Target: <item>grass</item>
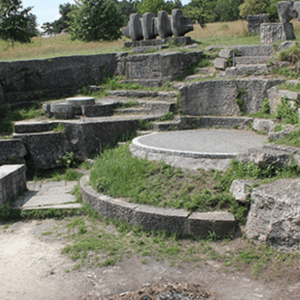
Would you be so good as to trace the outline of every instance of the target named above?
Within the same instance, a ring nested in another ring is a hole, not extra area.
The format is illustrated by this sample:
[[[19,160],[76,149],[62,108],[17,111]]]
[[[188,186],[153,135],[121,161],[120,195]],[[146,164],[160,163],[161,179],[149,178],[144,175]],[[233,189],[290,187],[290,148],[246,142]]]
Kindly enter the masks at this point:
[[[292,166],[286,169],[280,169],[276,168],[272,165],[266,166],[257,166],[253,163],[239,164],[234,161],[229,169],[225,171],[206,171],[200,169],[196,171],[186,170],[172,167],[162,162],[151,162],[146,160],[142,160],[131,156],[127,146],[105,151],[101,157],[97,159],[94,167],[91,171],[90,179],[94,188],[100,192],[115,197],[122,197],[127,199],[131,202],[163,207],[179,208],[183,208],[189,211],[201,211],[224,210],[230,211],[238,221],[244,222],[247,214],[250,202],[245,205],[238,204],[229,191],[230,186],[233,180],[239,178],[260,179],[275,180],[281,178],[295,177],[299,176],[300,172],[298,166]]]
[[[26,60],[31,59],[50,59],[54,57],[77,55],[88,55],[106,53],[129,51],[123,47],[123,42],[121,39],[113,42],[94,42],[86,43],[76,40],[72,42],[68,35],[62,35],[50,38],[34,37],[30,44],[24,44],[16,43],[13,50],[8,42],[0,41],[0,61]],[[203,49],[207,46],[215,44],[234,45],[241,45],[260,44],[260,35],[250,35],[246,32],[247,28],[247,22],[239,20],[240,21],[210,23],[204,28],[202,28],[198,25],[194,25],[194,30],[188,34],[194,40],[200,43],[200,48]],[[300,32],[300,23],[292,21],[293,23],[296,36],[299,36]],[[174,50],[181,49],[174,46]],[[128,40],[124,37],[122,38]]]
[[[253,278],[264,277],[273,278],[286,275],[287,270],[297,270],[300,257],[299,252],[289,254],[280,252],[266,245],[256,245],[251,240],[239,239],[238,242],[230,237],[220,240],[212,234],[207,239],[189,238],[179,238],[177,234],[167,235],[164,231],[152,232],[147,232],[136,226],[132,226],[125,223],[103,218],[88,206],[85,206],[85,212],[81,215],[73,216],[57,221],[54,227],[43,233],[41,235],[56,237],[66,242],[62,252],[70,257],[74,262],[73,271],[85,267],[91,268],[96,267],[114,266],[125,258],[137,256],[141,264],[151,263],[151,259],[158,261],[167,261],[169,266],[180,267],[185,263],[190,263],[195,267],[200,267],[212,260],[217,261],[220,266],[219,270],[225,272],[233,272],[243,270],[252,273]],[[276,268],[276,273],[268,271]],[[69,268],[67,272],[73,272]]]
[[[45,113],[42,109],[42,103],[38,102],[29,108],[24,109],[20,109],[12,111],[10,109],[10,105],[8,104],[3,104],[0,109],[1,109],[1,114],[3,113],[4,117],[0,122],[0,133],[4,133],[5,134],[10,135],[13,133],[14,121],[18,121],[28,119],[40,118],[44,116],[46,114]]]

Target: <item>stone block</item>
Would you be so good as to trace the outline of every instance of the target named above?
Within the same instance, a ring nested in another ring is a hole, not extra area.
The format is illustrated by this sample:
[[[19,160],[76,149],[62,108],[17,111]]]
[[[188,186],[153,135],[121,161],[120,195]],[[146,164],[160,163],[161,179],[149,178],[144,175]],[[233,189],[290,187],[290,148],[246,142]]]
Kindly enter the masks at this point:
[[[257,165],[273,165],[273,166],[282,168],[290,165],[292,161],[292,158],[289,152],[265,147],[261,148],[254,148],[249,150],[245,153],[239,153],[236,158],[237,162],[245,163],[249,162],[253,162]]]
[[[265,119],[261,119],[255,118],[257,119],[254,119],[252,127],[255,130],[261,132],[267,132],[267,133],[271,131],[275,128],[276,124],[274,121],[275,120]]]
[[[286,41],[282,42],[279,46],[277,50],[277,52],[279,52],[283,50],[285,50],[297,44],[295,41]]]
[[[49,103],[44,103],[42,107],[43,111],[46,113],[46,117],[48,118],[52,118],[53,117],[53,113],[51,111],[51,104]]]
[[[142,18],[142,30],[143,36],[145,40],[155,39],[157,34],[155,29],[154,22],[155,15],[152,13],[145,13]]]
[[[188,221],[188,233],[195,236],[206,237],[211,233],[215,233],[217,237],[218,236],[230,235],[234,233],[236,224],[234,216],[232,214],[225,212],[194,212],[189,216]]]
[[[236,59],[235,60],[236,66],[241,65],[246,65],[263,64],[267,64],[271,57],[269,56],[238,56],[234,58]]]
[[[238,65],[235,67],[227,68],[226,71],[226,77],[237,77],[248,76],[254,74],[255,76],[259,76],[263,74],[268,72],[268,69],[266,65],[264,64],[256,64],[252,65],[251,64],[247,65]]]
[[[51,106],[51,111],[56,119],[70,119],[74,118],[74,107],[72,104],[64,103],[52,103]]]
[[[260,14],[256,15],[248,15],[246,19],[248,23],[247,26],[248,32],[255,33],[257,34],[260,33],[260,25],[263,23],[268,23],[269,19],[268,14]]]
[[[21,140],[17,139],[9,139],[7,140],[0,140],[0,164],[3,164],[7,162],[11,162],[11,163],[19,157],[21,158],[25,157],[25,156],[28,152],[25,146]]]
[[[279,1],[281,2],[277,2],[277,9],[279,17],[281,23],[286,23],[290,22],[293,18],[297,18],[299,22],[300,20],[300,3],[297,1]]]
[[[214,67],[217,69],[221,70],[225,70],[227,67],[227,60],[223,58],[216,58],[214,61]]]
[[[131,223],[135,225],[142,226],[146,230],[163,230],[169,233],[179,232],[184,234],[188,233],[187,229],[187,225],[189,213],[186,210],[178,209],[162,208],[144,205],[141,205],[134,209],[134,215]]]
[[[300,227],[299,223],[300,217],[299,213],[300,209],[299,194],[300,196],[300,183],[299,179],[283,179],[270,183],[254,188],[251,194],[252,201],[246,225],[246,233],[247,237],[258,242],[265,242],[278,249],[285,252],[292,252],[300,250]]]
[[[269,99],[270,107],[270,113],[272,114],[276,112],[277,105],[281,103],[281,97],[280,97],[276,86],[273,87],[267,90],[267,94]]]
[[[261,24],[261,30],[260,28],[261,34],[261,43],[264,44],[272,44],[272,43],[280,41],[293,40],[295,39],[294,29],[292,23],[264,23],[266,24]]]
[[[82,115],[82,111],[81,109],[82,105],[94,105],[95,103],[95,98],[93,97],[74,97],[70,98],[67,98],[66,101],[67,104],[70,104],[74,106],[74,114],[77,115]]]
[[[25,165],[2,165],[4,166],[0,166],[0,205],[4,204],[4,203],[14,199],[18,197],[22,191],[23,192],[26,188],[26,169]]]
[[[250,188],[255,181],[253,180],[240,180],[238,179],[233,181],[230,187],[230,191],[235,199],[239,202],[244,203],[249,198],[250,194]]]
[[[112,116],[114,112],[114,104],[106,104],[108,105],[102,104],[97,104],[93,105],[83,105],[81,106],[82,114],[83,116],[88,117],[97,117],[108,116]]]
[[[240,46],[236,46],[235,48],[239,54],[239,55],[244,56],[271,56],[274,52],[274,50],[273,45],[244,45]]]
[[[278,90],[279,97],[285,97],[289,100],[299,100],[300,98],[300,93],[286,90]]]
[[[172,12],[171,19],[172,31],[174,36],[179,36],[177,37],[183,36],[187,33],[194,30],[193,25],[192,19],[183,15],[182,11],[179,9],[173,9]]]
[[[220,49],[219,56],[219,57],[227,59],[230,58],[232,58],[233,52],[233,50],[229,49],[222,49],[221,51]]]

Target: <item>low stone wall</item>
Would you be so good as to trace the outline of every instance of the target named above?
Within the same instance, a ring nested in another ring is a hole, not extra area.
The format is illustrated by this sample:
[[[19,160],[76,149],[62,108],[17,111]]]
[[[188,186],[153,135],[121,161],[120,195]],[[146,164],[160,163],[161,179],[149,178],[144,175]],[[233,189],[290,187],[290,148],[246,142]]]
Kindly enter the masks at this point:
[[[203,53],[202,51],[198,51],[194,52],[188,52],[184,53],[178,52],[165,52],[149,54],[137,55],[132,55],[125,57],[120,58],[119,63],[118,70],[121,75],[126,75],[126,77],[131,79],[148,80],[154,80],[171,81],[177,79],[184,74],[184,71],[190,68],[194,64],[198,62],[201,58]]]
[[[41,123],[31,124],[28,126],[33,133],[15,133],[14,138],[21,142],[22,149],[27,151],[22,154],[24,155],[28,152],[26,156],[26,161],[33,167],[39,169],[48,169],[61,166],[57,162],[58,158],[68,152],[72,152],[79,156],[82,161],[95,155],[108,144],[112,144],[124,135],[134,133],[138,128],[139,123],[137,119],[102,121],[96,120],[83,123],[77,121],[64,122],[60,123],[65,127],[65,132],[36,132],[33,128],[43,129]],[[0,151],[5,148],[9,148],[14,141],[8,140],[3,140],[0,144]],[[17,132],[27,132],[26,128],[19,126]],[[51,130],[52,126],[51,123],[45,123],[45,128],[47,127]],[[6,159],[10,157],[9,151],[6,155]],[[154,120],[148,117],[147,121]],[[53,122],[57,127],[58,122]]]
[[[80,188],[83,200],[83,201],[88,203],[104,217],[116,219],[120,221],[124,220],[126,222],[133,225],[142,226],[144,230],[163,230],[169,233],[173,233],[176,232],[185,235],[191,235],[203,237],[207,237],[210,232],[215,232],[216,236],[232,235],[235,231],[236,223],[233,215],[226,212],[198,212],[190,214],[186,211],[182,209],[176,209],[155,207],[146,205],[142,205],[126,202],[119,199],[114,199],[110,197],[97,193],[92,187],[88,185],[89,181],[89,174],[80,179]]]
[[[81,87],[86,84],[97,84],[103,79],[105,75],[113,75],[117,69],[118,53],[111,53],[109,54],[103,54],[83,56],[76,56],[60,57],[48,59],[20,61],[4,62],[0,62],[0,104],[8,103],[17,108],[20,104],[43,98],[55,97],[56,98],[73,94]]]
[[[26,188],[26,169],[25,165],[5,165],[0,167],[0,205],[4,204],[4,203],[14,199],[18,197],[20,193],[24,191]]]
[[[189,83],[184,85],[179,88],[180,94],[180,105],[184,114],[197,115],[236,115],[240,112],[240,108],[236,103],[237,98],[241,99],[245,104],[245,111],[249,113],[256,112],[262,109],[263,98],[268,97],[267,90],[276,85],[282,83],[282,79],[242,79],[234,80],[211,80],[200,82]]]

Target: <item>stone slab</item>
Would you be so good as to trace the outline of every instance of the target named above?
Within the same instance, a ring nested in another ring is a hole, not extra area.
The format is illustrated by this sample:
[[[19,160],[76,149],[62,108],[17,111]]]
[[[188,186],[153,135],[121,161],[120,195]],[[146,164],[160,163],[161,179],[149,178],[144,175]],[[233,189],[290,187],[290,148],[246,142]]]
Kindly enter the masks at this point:
[[[2,139],[4,140],[0,140],[0,164],[1,164],[14,161],[16,158],[21,157],[23,158],[27,153],[27,149],[23,143],[20,139],[10,139],[6,140]]]
[[[72,204],[68,204],[54,205],[36,206],[24,207],[21,209],[25,211],[32,210],[38,210],[55,209],[78,209],[82,208],[82,205],[79,203],[76,203]]]
[[[289,40],[293,40],[296,38],[294,32],[293,24],[291,23],[263,23],[265,24],[261,24],[260,30],[261,36],[261,43],[264,44],[270,44],[275,42]]]
[[[194,212],[189,216],[188,223],[188,231],[190,235],[205,237],[209,236],[210,233],[214,233],[218,236],[221,236],[233,234],[235,230],[236,224],[235,218],[232,214],[225,212]]]
[[[237,66],[240,65],[245,65],[262,64],[267,64],[268,62],[271,58],[270,56],[238,56],[236,57],[235,58],[235,62]]]

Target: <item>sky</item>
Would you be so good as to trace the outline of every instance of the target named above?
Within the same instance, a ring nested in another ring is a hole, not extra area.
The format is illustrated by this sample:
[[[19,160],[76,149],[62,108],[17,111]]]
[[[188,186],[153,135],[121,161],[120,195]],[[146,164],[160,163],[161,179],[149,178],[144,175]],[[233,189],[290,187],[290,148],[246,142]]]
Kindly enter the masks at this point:
[[[65,0],[50,0],[52,1],[44,0],[22,0],[23,6],[25,9],[29,6],[33,6],[34,7],[31,11],[31,13],[35,14],[37,17],[37,22],[40,26],[44,23],[47,22],[51,22],[59,18],[60,17],[58,8],[60,4],[63,4],[68,2],[70,3],[74,3],[74,1],[70,0],[71,1]],[[182,2],[183,4],[187,4],[190,0],[183,0]]]

